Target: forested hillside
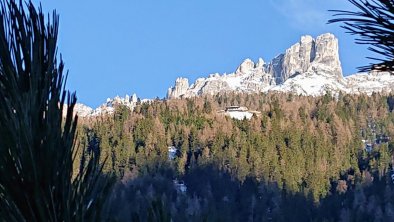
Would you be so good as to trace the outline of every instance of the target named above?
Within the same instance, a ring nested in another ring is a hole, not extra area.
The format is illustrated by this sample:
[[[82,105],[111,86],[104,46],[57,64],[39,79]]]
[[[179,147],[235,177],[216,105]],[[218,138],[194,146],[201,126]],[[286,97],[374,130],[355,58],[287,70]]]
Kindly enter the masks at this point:
[[[143,220],[162,218],[172,218],[176,221],[218,221],[270,221],[323,221],[390,221],[394,220],[394,196],[392,176],[392,160],[394,144],[391,140],[394,136],[394,99],[390,96],[339,95],[336,99],[328,94],[322,97],[307,97],[288,94],[229,94],[210,97],[160,101],[140,104],[131,112],[127,107],[117,106],[114,115],[83,119],[80,123],[77,143],[89,146],[90,150],[101,149],[101,160],[105,162],[104,171],[115,173],[119,181],[109,202],[110,214],[117,220]],[[230,105],[239,105],[261,112],[250,120],[236,120],[216,112]],[[176,148],[175,157],[169,153],[169,147]]]

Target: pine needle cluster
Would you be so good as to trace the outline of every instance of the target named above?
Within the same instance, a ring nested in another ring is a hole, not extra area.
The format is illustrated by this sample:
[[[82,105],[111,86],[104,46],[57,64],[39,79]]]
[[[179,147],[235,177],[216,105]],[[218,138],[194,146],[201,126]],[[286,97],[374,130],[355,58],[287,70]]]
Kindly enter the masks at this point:
[[[355,6],[357,11],[332,10],[337,18],[329,20],[329,23],[335,23],[339,22],[343,23],[342,28],[346,29],[348,33],[358,36],[356,39],[356,43],[369,45],[368,49],[378,56],[368,58],[376,61],[367,66],[360,67],[360,71],[367,71],[376,70],[394,72],[394,0],[348,0],[351,4]]]
[[[0,12],[0,219],[6,221],[95,221],[100,220],[102,208],[111,184],[110,180],[101,174],[101,167],[94,151],[90,154],[77,176],[73,179],[73,164],[77,151],[75,141],[77,118],[73,111],[76,103],[76,96],[65,89],[66,78],[63,61],[57,54],[57,41],[59,22],[59,17],[54,11],[52,15],[45,16],[41,8],[36,8],[31,1],[25,2],[15,0],[1,1]]]

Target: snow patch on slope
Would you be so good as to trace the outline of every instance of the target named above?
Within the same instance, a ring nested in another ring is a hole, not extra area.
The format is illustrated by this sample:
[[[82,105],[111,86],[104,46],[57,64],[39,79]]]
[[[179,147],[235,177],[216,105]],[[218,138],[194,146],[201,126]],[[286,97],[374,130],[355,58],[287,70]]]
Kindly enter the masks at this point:
[[[339,57],[339,45],[338,40],[333,34],[327,33],[314,39],[310,36],[303,36],[300,41],[292,46],[284,53],[280,54],[267,64],[261,59],[255,64],[250,58],[243,61],[234,73],[221,75],[217,74],[212,74],[207,78],[200,78],[189,87],[188,79],[184,78],[178,78],[174,87],[169,88],[167,96],[168,99],[184,98],[203,95],[212,95],[231,92],[244,93],[254,93],[274,91],[283,92],[289,92],[302,95],[319,96],[329,92],[335,95],[340,92],[357,94],[361,93],[372,94],[373,92],[390,93],[394,87],[394,77],[388,73],[364,73],[352,75],[345,78],[343,77],[341,63]]]

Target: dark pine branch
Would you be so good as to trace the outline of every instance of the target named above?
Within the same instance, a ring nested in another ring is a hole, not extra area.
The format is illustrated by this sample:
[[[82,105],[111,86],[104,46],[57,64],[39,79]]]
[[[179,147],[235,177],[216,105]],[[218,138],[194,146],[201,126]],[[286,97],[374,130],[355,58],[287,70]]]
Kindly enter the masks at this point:
[[[360,71],[369,71],[374,70],[394,72],[394,0],[347,0],[359,10],[354,12],[350,11],[331,10],[337,18],[329,20],[329,23],[342,23],[342,28],[346,29],[349,34],[357,36],[356,41],[357,44],[367,44],[371,47],[367,48],[376,54],[376,57],[368,58],[375,61],[368,66],[360,67]]]
[[[0,11],[0,221],[95,221],[100,220],[100,215],[110,184],[101,173],[101,167],[95,154],[90,155],[79,175],[73,178],[73,157],[76,151],[74,142],[78,117],[73,114],[76,101],[76,95],[64,90],[65,84],[64,65],[57,55],[58,16],[55,12],[47,17],[30,2],[25,3],[17,0],[10,0],[1,2]],[[66,114],[62,113],[65,106]]]

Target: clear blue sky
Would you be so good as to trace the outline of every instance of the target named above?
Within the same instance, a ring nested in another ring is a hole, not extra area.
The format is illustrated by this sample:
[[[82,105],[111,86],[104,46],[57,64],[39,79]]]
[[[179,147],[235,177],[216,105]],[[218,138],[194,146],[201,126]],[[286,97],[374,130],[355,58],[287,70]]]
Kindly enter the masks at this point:
[[[80,0],[70,0],[64,1],[56,0],[41,2],[45,12],[56,9],[60,15],[59,51],[62,55],[69,73],[68,88],[76,91],[79,101],[93,107],[100,105],[109,97],[135,93],[142,98],[164,97],[167,90],[179,76],[188,77],[191,81],[215,72],[232,72],[244,59],[249,58],[256,60],[261,57],[267,62],[299,40],[301,35],[309,34],[315,36],[327,32],[333,33],[339,38],[341,59],[345,74],[356,73],[356,68],[370,62],[364,58],[368,53],[365,46],[354,45],[354,37],[348,35],[337,25],[325,25],[332,13],[327,12],[328,9],[352,9],[346,0],[196,0],[118,0],[114,1]]]

